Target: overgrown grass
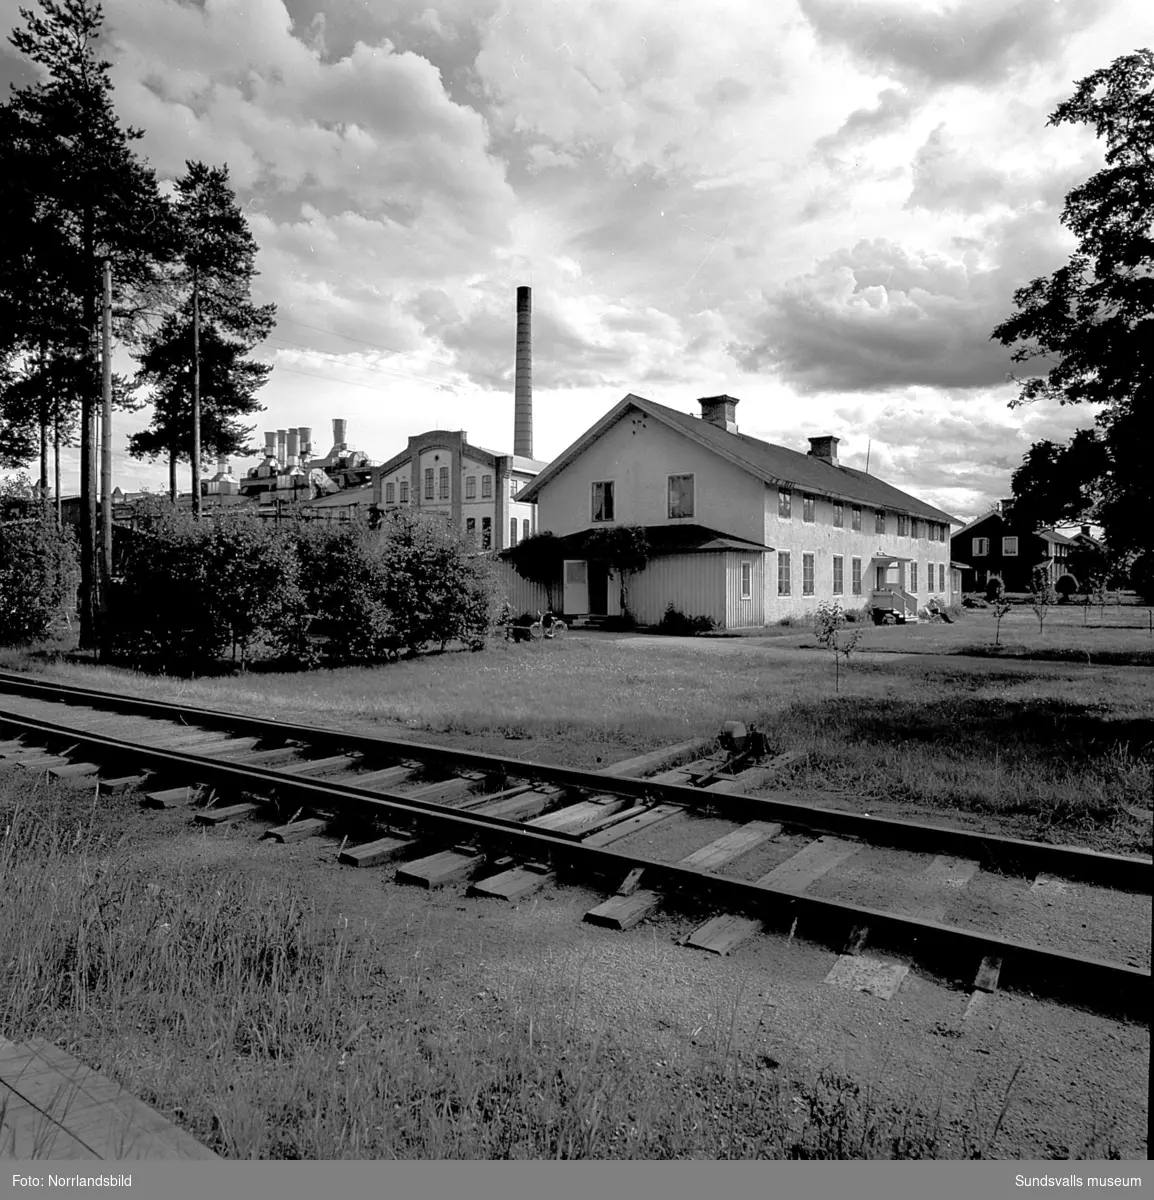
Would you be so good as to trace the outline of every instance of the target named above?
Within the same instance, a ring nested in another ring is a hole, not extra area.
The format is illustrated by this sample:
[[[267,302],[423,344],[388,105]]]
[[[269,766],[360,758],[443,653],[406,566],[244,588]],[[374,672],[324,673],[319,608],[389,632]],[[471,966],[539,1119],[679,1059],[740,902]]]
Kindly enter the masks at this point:
[[[467,1009],[447,994],[435,954],[415,954],[404,967],[382,966],[377,931],[317,904],[291,886],[232,868],[160,873],[108,834],[112,823],[55,806],[48,790],[21,801],[0,782],[0,1027],[13,1039],[36,1035],[58,1041],[168,1114],[221,1155],[242,1158],[920,1158],[946,1153],[947,1127],[938,1104],[880,1099],[871,1087],[819,1066],[794,1072],[735,1038],[738,995],[696,1045],[660,1046],[642,1029],[615,1023],[592,1029],[576,1018],[576,1003],[535,989],[481,990]],[[993,1138],[971,1127],[951,1152],[975,1157],[996,1152]]]

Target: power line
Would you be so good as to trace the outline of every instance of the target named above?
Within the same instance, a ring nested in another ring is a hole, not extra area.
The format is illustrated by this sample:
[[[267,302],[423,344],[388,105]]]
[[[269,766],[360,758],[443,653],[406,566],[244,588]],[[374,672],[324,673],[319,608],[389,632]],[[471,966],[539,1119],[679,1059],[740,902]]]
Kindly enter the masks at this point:
[[[314,325],[301,321],[295,318],[283,317],[278,313],[277,318],[278,324],[283,320],[302,327],[375,348],[390,353],[405,353],[396,347],[390,347]]]

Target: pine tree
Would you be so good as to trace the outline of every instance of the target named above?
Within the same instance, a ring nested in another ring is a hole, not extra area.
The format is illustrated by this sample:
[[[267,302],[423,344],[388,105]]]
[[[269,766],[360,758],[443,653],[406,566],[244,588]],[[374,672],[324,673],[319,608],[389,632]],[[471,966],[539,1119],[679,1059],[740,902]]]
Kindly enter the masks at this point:
[[[41,14],[21,9],[26,27],[12,33],[13,47],[41,68],[46,78],[36,84],[13,89],[2,121],[5,150],[11,149],[20,184],[6,194],[21,224],[5,231],[10,239],[22,241],[19,252],[4,252],[0,285],[0,315],[13,321],[3,346],[6,356],[35,354],[43,336],[61,357],[86,364],[80,398],[82,524],[81,528],[80,641],[85,648],[97,644],[97,607],[95,416],[99,407],[101,380],[94,350],[98,343],[103,260],[111,262],[120,336],[131,336],[142,305],[133,297],[155,285],[157,263],[170,252],[170,229],[153,172],[131,148],[142,132],[121,125],[113,109],[110,65],[98,57],[97,47],[103,20],[101,6],[93,0],[41,0]]]
[[[229,182],[228,169],[189,160],[186,173],[177,183],[172,208],[179,249],[169,284],[177,304],[158,329],[143,342],[136,383],[155,387],[155,411],[151,427],[131,439],[130,452],[139,457],[169,456],[171,486],[175,487],[175,464],[182,459],[191,462],[194,512],[201,511],[200,474],[205,458],[214,455],[252,453],[245,443],[250,431],[237,418],[262,410],[255,397],[273,368],[243,357],[267,335],[275,324],[275,305],[256,306],[251,299],[257,245]]]

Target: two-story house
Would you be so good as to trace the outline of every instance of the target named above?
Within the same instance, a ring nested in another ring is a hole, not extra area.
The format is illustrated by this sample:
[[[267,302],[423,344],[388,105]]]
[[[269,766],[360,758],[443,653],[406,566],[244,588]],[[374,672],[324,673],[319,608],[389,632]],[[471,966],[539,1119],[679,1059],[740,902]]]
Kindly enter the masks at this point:
[[[1070,552],[1076,548],[1074,540],[1053,529],[1035,529],[1033,525],[1016,517],[1012,500],[1000,501],[999,507],[964,526],[953,535],[951,541],[953,557],[963,564],[962,583],[963,591],[984,591],[991,577],[1000,577],[1007,592],[1022,593],[1029,590],[1035,567],[1044,565],[1053,583],[1066,571]]]
[[[539,527],[567,540],[573,552],[564,562],[560,593],[566,615],[618,615],[621,592],[610,565],[589,558],[580,551],[589,530],[618,524],[644,527],[650,548],[650,562],[627,581],[630,614],[643,624],[657,623],[670,603],[688,616],[707,615],[726,628],[753,627],[812,612],[821,600],[839,600],[845,608],[875,607],[893,611],[900,619],[912,618],[932,600],[951,603],[950,515],[866,473],[838,463],[836,437],[811,438],[808,454],[740,434],[735,421],[736,398],[724,395],[702,399],[698,418],[630,393],[537,476],[522,495],[537,504]]]
[[[372,483],[374,508],[387,513],[404,507],[427,513],[440,513],[471,540],[478,551],[501,550],[536,532],[536,506],[521,499],[524,491],[546,464],[534,459],[492,451],[469,443],[465,431],[434,430],[409,437],[407,448],[374,470]]]

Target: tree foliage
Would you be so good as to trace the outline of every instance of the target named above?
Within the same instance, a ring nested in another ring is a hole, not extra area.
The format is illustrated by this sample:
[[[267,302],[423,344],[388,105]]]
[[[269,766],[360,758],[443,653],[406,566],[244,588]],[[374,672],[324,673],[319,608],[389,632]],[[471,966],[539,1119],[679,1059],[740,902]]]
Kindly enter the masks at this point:
[[[78,577],[78,566],[75,539],[69,529],[58,530],[51,510],[25,475],[0,483],[0,645],[24,645],[44,640],[56,628],[70,623]]]
[[[529,536],[504,552],[516,571],[525,579],[544,587],[550,608],[556,610],[554,592],[561,574],[566,553],[564,541],[551,532],[546,531]]]
[[[1076,431],[1068,445],[1061,445],[1048,440],[1033,444],[1012,478],[1016,515],[1035,528],[1091,519],[1095,515],[1102,496],[1102,485],[1110,468],[1110,456],[1105,442],[1093,428]]]
[[[1045,371],[1023,380],[1015,405],[1046,398],[1063,404],[1090,403],[1102,406],[1096,420],[1109,465],[1097,483],[1102,492],[1097,512],[1113,551],[1140,550],[1149,545],[1154,514],[1154,475],[1148,470],[1145,431],[1151,418],[1151,390],[1154,386],[1154,114],[1154,52],[1144,49],[1118,59],[1080,81],[1073,96],[1050,114],[1049,125],[1089,125],[1105,143],[1105,167],[1067,195],[1061,220],[1079,242],[1068,263],[1046,278],[1037,278],[1013,295],[1017,311],[994,330],[992,337],[1015,349],[1014,362],[1047,364]]]

